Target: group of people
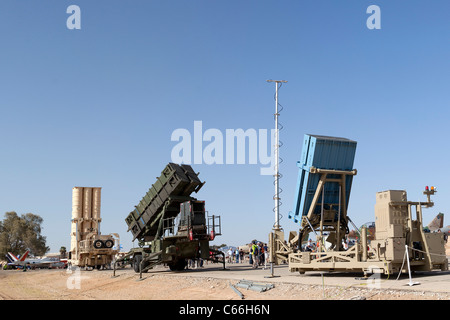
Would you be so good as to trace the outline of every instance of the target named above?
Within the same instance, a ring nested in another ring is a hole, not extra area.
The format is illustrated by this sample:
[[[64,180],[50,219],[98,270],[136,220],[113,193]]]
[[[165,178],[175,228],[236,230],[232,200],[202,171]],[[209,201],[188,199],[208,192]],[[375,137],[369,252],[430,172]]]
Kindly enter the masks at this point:
[[[312,252],[323,251],[324,244],[321,243],[319,238],[319,240],[315,242],[313,242],[310,238],[307,243],[303,247],[303,251],[308,251]],[[348,240],[347,238],[342,240],[342,248],[343,250],[347,250],[352,246],[355,244],[355,240],[349,239]]]
[[[227,262],[230,263],[243,263],[245,258],[245,256],[244,252],[241,247],[239,250],[233,250],[231,247],[227,252]]]
[[[189,259],[187,263],[187,268],[190,269],[199,268],[203,268],[204,264],[207,264],[207,260],[206,262],[201,258],[197,258],[199,259]]]
[[[250,264],[251,264],[253,268],[257,268],[264,265],[264,269],[266,268],[268,260],[268,248],[267,244],[261,242],[253,241],[249,246],[248,260]],[[247,255],[242,248],[234,250],[230,247],[226,253],[226,258],[228,263],[244,263],[247,259]]]
[[[268,248],[267,244],[264,244],[260,242],[252,241],[252,243],[250,251],[250,263],[254,269],[258,268],[258,266],[260,266],[264,265],[264,270],[267,266],[267,262],[269,257]]]

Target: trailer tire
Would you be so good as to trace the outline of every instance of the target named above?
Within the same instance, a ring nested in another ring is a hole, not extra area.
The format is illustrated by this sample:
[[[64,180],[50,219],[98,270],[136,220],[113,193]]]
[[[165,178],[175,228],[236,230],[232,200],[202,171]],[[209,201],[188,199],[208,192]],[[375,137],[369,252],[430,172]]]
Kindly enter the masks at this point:
[[[113,247],[114,243],[112,240],[106,240],[104,244],[105,247],[108,248],[108,249]]]
[[[177,260],[174,264],[169,265],[170,270],[173,271],[183,271],[185,268],[187,264],[186,260],[184,259],[179,259],[181,260]]]
[[[104,247],[104,243],[100,240],[95,240],[93,244],[93,245],[95,249],[99,249]]]
[[[134,256],[133,261],[133,268],[136,273],[140,273],[140,264],[142,260],[142,255],[140,254],[138,254]]]

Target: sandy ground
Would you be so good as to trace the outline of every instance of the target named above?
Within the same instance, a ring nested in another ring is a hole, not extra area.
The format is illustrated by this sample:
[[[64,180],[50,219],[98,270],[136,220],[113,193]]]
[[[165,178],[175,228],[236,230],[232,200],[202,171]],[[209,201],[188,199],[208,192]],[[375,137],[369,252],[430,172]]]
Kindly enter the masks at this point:
[[[226,279],[219,277],[215,277],[209,271],[198,273],[169,272],[168,267],[159,266],[145,275],[144,280],[139,281],[139,276],[129,267],[118,271],[118,277],[112,277],[112,270],[76,271],[68,271],[64,269],[20,271],[16,270],[0,270],[0,300],[170,300],[241,300],[241,296],[230,287],[240,281],[235,278]],[[243,295],[245,300],[393,300],[450,300],[450,292],[441,292],[375,289],[368,289],[363,286],[346,286],[345,281],[339,286],[316,285],[287,282],[277,282],[272,289],[261,292],[237,288]],[[447,247],[447,255],[450,255],[450,243]]]
[[[7,300],[148,300],[241,300],[240,296],[230,287],[240,281],[233,279],[221,279],[209,277],[207,271],[200,277],[181,273],[173,274],[160,265],[159,269],[145,275],[145,279],[139,282],[139,275],[129,268],[120,270],[118,277],[112,277],[112,271],[108,270],[96,271],[76,271],[69,273],[65,270],[35,270],[26,272],[13,270],[0,271],[0,299]],[[370,290],[363,287],[327,286],[287,283],[276,283],[273,288],[264,292],[259,292],[238,288],[246,300],[400,300],[450,300],[450,293],[426,292],[409,292],[401,290]]]

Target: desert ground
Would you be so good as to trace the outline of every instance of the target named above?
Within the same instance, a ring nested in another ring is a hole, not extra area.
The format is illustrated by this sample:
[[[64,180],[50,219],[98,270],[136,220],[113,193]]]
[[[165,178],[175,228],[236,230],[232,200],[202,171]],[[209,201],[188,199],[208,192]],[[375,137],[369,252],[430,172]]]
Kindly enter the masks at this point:
[[[157,266],[141,277],[128,266],[117,270],[114,277],[112,270],[100,270],[88,271],[77,269],[73,270],[59,269],[45,269],[31,270],[24,272],[20,270],[0,270],[0,300],[450,300],[450,271],[438,271],[419,273],[413,273],[411,280],[408,274],[381,276],[376,279],[363,280],[360,274],[347,273],[309,272],[303,275],[289,272],[287,265],[254,269],[247,263],[226,263],[226,271],[221,264],[206,264],[201,268],[193,268],[183,271],[173,272],[164,266]],[[242,280],[249,281],[258,284],[272,284],[272,288],[262,292],[240,288],[235,285]],[[450,242],[446,247],[446,255],[450,258]]]
[[[253,269],[248,264],[227,264],[227,270],[216,264],[209,264],[201,268],[191,269],[175,273],[163,266],[158,266],[143,275],[142,279],[129,267],[117,270],[114,278],[112,270],[100,270],[88,271],[82,270],[50,269],[30,270],[25,272],[17,270],[0,270],[0,299],[7,300],[450,300],[450,276],[450,272],[435,272],[413,275],[414,280],[421,283],[410,287],[408,274],[401,275],[397,281],[397,274],[390,277],[381,276],[379,286],[371,287],[367,280],[361,280],[358,274],[337,273],[331,274],[314,272],[303,275],[288,272],[287,266],[278,266],[272,269]],[[244,279],[258,283],[273,284],[273,288],[260,292],[236,287],[237,283]],[[234,290],[233,285],[241,294]]]

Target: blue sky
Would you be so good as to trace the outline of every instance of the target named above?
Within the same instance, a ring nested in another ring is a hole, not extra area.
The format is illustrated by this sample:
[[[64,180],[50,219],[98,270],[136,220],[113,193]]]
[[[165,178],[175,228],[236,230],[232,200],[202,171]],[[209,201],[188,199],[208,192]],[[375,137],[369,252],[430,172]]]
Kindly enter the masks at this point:
[[[287,216],[293,205],[302,140],[305,133],[345,137],[358,142],[355,163],[358,174],[354,179],[348,214],[357,225],[374,220],[375,192],[390,189],[406,189],[410,200],[425,200],[422,191],[425,185],[436,185],[435,207],[424,211],[424,220],[429,221],[440,211],[446,213],[446,201],[450,192],[449,149],[450,41],[450,3],[445,0],[387,1],[383,0],[311,1],[238,0],[110,1],[61,0],[19,1],[3,0],[0,5],[0,214],[10,211],[35,213],[44,218],[43,232],[53,253],[63,246],[70,247],[71,194],[73,186],[102,186],[102,233],[119,232],[126,251],[133,245],[124,219],[142,197],[168,162],[175,143],[170,138],[174,129],[185,128],[192,131],[195,120],[201,120],[205,129],[269,129],[273,127],[274,87],[267,79],[289,80],[280,90],[280,102],[284,108],[279,118],[285,128],[279,133],[284,144],[281,149],[282,227],[287,231],[299,229]],[[273,225],[273,177],[259,175],[260,165],[203,165],[192,165],[206,184],[196,197],[205,201],[209,212],[221,215],[223,235],[213,242],[238,246],[255,238],[265,240]],[[381,30],[370,30],[366,27],[367,7],[374,4],[381,8]],[[68,30],[66,8],[74,3],[81,8],[81,30]]]

